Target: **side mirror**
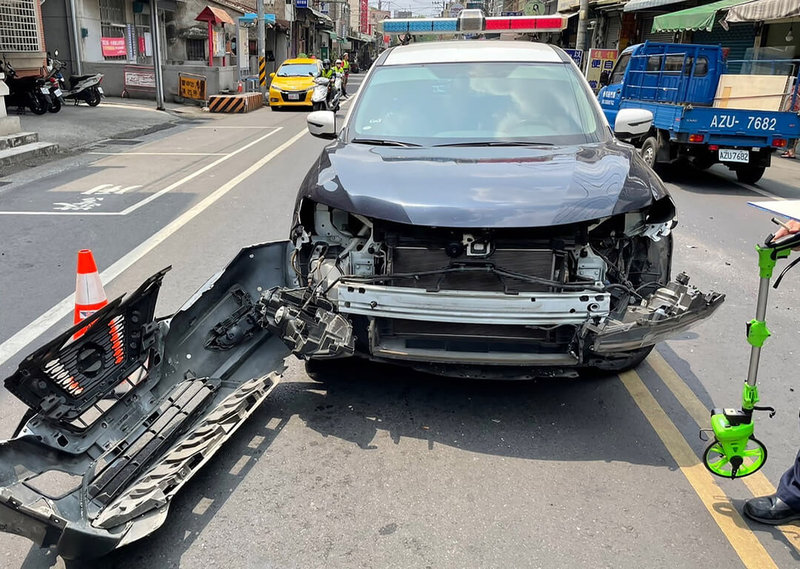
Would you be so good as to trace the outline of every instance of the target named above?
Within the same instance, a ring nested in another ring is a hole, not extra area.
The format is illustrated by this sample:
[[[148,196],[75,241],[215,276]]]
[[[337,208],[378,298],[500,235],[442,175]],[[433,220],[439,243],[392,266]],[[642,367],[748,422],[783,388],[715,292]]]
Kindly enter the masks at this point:
[[[270,79],[274,78],[276,74],[273,72],[272,71],[269,75]]]
[[[614,133],[617,138],[630,138],[643,135],[649,132],[652,126],[653,118],[652,112],[642,109],[625,108],[620,110],[617,114],[614,127]]]
[[[327,139],[332,139],[336,137],[335,113],[332,111],[323,111],[312,111],[307,117],[307,125],[309,133],[316,137]]]
[[[600,75],[599,82],[600,86],[607,86],[609,83],[610,79],[610,75],[608,71],[602,71]]]

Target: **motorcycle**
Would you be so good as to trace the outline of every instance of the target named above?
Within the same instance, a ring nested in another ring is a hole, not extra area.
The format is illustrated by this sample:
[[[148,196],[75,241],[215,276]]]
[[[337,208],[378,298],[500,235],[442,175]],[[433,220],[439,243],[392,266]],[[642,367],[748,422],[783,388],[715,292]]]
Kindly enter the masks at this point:
[[[51,105],[50,87],[45,84],[44,78],[35,76],[20,77],[9,62],[2,61],[2,71],[6,74],[5,81],[9,89],[9,94],[5,99],[6,106],[16,106],[19,112],[24,112],[24,108],[28,107],[35,115],[43,115],[48,111]]]
[[[97,106],[105,95],[100,84],[103,78],[103,74],[98,73],[94,74],[76,75],[69,76],[69,88],[66,87],[66,81],[61,71],[65,67],[65,63],[56,59],[58,55],[58,50],[55,50],[52,59],[48,54],[48,69],[50,69],[50,74],[57,79],[62,95],[62,101],[66,99],[73,99],[76,106],[82,100],[92,107]]]
[[[56,113],[60,111],[64,103],[63,93],[61,89],[61,83],[56,74],[53,64],[53,60],[48,51],[46,67],[47,73],[44,80],[48,83],[51,99],[51,104],[48,110],[52,113]]]
[[[331,79],[320,76],[314,79],[315,86],[312,95],[312,110],[330,110],[336,112],[340,111],[341,89],[343,74],[339,73],[335,73],[333,79],[333,83],[331,83]]]

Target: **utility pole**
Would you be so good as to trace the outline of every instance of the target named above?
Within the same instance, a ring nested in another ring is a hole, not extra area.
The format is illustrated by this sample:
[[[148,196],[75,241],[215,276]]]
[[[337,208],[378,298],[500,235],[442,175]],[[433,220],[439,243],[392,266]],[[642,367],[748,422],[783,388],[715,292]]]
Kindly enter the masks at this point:
[[[264,7],[264,0],[257,0],[257,47],[258,55],[259,83],[261,92],[264,93],[266,89],[266,70],[265,47],[265,30]],[[239,40],[237,37],[237,43]]]
[[[151,0],[150,4],[150,8],[152,55],[155,79],[155,85],[157,110],[165,110],[164,105],[163,79],[161,65],[160,40],[158,9],[158,0]]]
[[[586,41],[588,18],[589,0],[580,0],[579,17],[577,34],[576,45],[576,50],[586,50]]]

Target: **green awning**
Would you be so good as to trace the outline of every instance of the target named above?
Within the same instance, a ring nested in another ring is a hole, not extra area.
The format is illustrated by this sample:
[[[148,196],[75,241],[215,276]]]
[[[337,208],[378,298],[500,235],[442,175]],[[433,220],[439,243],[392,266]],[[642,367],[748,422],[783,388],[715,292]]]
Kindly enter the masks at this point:
[[[737,5],[746,3],[753,0],[720,0],[716,2],[654,17],[652,28],[652,32],[705,31],[711,32],[715,21],[717,12]]]

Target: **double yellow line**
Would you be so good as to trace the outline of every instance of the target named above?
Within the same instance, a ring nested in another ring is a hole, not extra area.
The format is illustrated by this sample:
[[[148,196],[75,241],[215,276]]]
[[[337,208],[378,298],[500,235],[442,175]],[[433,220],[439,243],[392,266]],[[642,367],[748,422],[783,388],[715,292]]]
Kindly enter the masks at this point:
[[[637,405],[651,425],[710,514],[747,568],[758,569],[777,569],[777,565],[700,460],[688,443],[635,371],[620,373],[620,379]],[[646,361],[671,391],[679,402],[700,427],[705,427],[709,424],[710,414],[709,410],[661,355],[654,351]],[[775,488],[760,471],[742,480],[755,497],[775,493]],[[800,553],[800,534],[779,527],[789,543]]]

